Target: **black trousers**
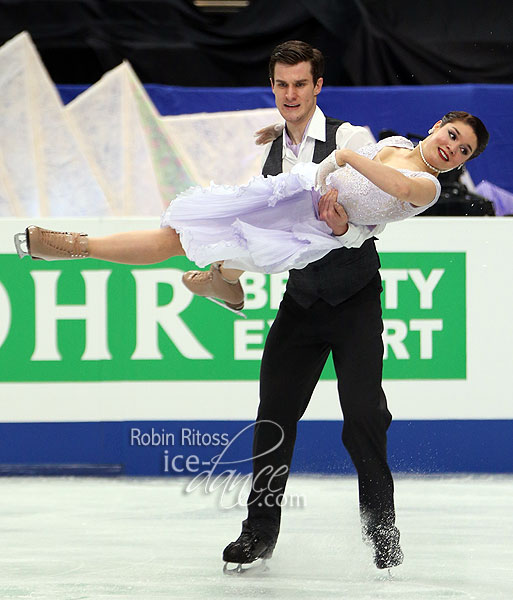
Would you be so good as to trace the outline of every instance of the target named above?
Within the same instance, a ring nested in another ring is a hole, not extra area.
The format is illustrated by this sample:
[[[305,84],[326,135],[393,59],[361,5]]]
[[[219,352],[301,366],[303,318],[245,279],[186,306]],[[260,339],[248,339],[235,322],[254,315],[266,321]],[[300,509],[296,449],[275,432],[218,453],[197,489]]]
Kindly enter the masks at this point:
[[[254,528],[275,539],[279,532],[281,513],[280,503],[284,493],[295,444],[297,423],[304,414],[327,359],[331,351],[337,376],[339,399],[344,418],[342,440],[358,473],[360,511],[364,533],[370,533],[376,527],[393,525],[395,521],[393,479],[387,463],[386,433],[392,419],[381,384],[383,352],[382,333],[383,327],[380,302],[381,280],[378,273],[367,285],[352,297],[336,306],[332,306],[321,300],[305,310],[289,294],[285,295],[267,338],[261,366],[260,389],[260,402],[254,434],[252,487],[248,501],[248,518],[243,524],[243,529]]]

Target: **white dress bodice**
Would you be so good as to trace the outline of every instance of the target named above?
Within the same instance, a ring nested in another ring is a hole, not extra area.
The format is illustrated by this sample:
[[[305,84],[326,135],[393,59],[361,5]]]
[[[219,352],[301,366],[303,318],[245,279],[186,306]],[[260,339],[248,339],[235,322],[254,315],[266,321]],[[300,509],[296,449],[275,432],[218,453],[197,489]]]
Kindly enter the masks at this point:
[[[335,170],[326,177],[326,186],[337,189],[339,193],[338,200],[345,210],[351,223],[362,225],[378,225],[401,220],[418,214],[426,210],[438,200],[441,191],[441,187],[438,179],[429,173],[402,169],[397,170],[410,178],[419,177],[427,178],[435,184],[436,192],[433,199],[429,204],[422,206],[415,206],[407,202],[399,200],[391,195],[386,193],[349,165],[346,165]],[[413,149],[414,147],[411,141],[401,136],[393,136],[376,143],[367,145],[358,150],[359,154],[372,160],[383,147],[390,146]]]

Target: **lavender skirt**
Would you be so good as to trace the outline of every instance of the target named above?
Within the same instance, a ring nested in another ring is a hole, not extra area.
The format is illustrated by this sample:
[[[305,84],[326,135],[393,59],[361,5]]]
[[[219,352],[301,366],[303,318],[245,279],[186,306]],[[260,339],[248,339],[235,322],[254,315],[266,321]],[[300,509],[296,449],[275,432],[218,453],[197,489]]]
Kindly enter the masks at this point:
[[[340,242],[331,235],[331,229],[323,222],[318,219],[317,206],[319,195],[314,189],[314,180],[317,164],[297,164],[290,172],[268,177],[256,176],[246,186],[230,186],[211,184],[209,188],[193,187],[176,197],[162,216],[161,227],[173,227],[178,233],[187,257],[201,268],[224,259],[226,267],[265,273],[279,273],[294,268],[302,268],[311,262],[318,260],[334,249],[342,247]]]

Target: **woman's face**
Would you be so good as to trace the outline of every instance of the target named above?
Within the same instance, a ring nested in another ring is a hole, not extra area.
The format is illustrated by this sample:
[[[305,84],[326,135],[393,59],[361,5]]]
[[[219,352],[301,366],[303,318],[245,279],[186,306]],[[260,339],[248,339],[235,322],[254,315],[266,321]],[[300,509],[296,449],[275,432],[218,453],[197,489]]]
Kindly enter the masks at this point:
[[[431,165],[442,171],[458,167],[469,159],[477,147],[477,137],[472,127],[462,121],[454,121],[441,126],[440,120],[434,127],[433,133],[425,139],[422,145],[425,158]]]

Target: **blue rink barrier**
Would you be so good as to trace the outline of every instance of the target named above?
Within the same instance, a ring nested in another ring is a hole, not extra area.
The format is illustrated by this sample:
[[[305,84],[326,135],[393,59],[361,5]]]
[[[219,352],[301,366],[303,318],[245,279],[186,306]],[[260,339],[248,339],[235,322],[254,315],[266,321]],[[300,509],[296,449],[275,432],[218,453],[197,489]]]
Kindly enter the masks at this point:
[[[251,447],[253,423],[244,421],[131,421],[125,422],[13,423],[0,423],[0,475],[191,476],[210,472],[216,475],[227,471],[245,474],[251,471]],[[388,449],[391,468],[395,472],[429,474],[454,473],[513,473],[513,420],[431,420],[427,421],[394,421],[390,427]],[[307,474],[343,475],[355,472],[341,441],[342,422],[334,421],[304,421],[299,424],[292,472]]]

